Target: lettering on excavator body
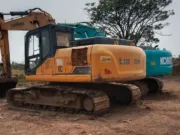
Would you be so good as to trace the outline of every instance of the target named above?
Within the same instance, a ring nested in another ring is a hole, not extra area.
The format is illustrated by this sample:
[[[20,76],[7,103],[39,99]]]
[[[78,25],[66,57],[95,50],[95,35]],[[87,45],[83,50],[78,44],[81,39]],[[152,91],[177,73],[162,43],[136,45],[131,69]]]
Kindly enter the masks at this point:
[[[101,56],[100,59],[100,61],[104,63],[108,63],[111,62],[111,57],[109,56]]]
[[[160,60],[160,65],[172,65],[172,57],[161,57]]]
[[[12,26],[10,27],[22,26],[24,25],[24,22],[18,22],[10,25]]]
[[[134,59],[134,64],[140,64],[140,60],[138,59]]]
[[[130,64],[130,59],[124,59],[120,58],[119,61],[120,64],[126,65]]]
[[[128,59],[124,58],[126,59],[120,58],[119,61],[120,64],[124,65],[128,65],[132,62],[130,61],[132,60]],[[140,64],[140,60],[138,59],[134,59],[134,63],[132,64],[137,64],[135,65]]]

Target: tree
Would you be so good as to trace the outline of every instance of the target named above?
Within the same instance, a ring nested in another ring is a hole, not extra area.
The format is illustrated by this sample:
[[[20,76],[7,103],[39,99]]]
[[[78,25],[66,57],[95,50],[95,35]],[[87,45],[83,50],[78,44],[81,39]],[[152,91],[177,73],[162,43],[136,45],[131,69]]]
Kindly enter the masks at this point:
[[[165,22],[170,16],[174,15],[174,11],[172,10],[167,10],[167,8],[172,2],[172,0],[99,0],[99,4],[93,3],[87,3],[85,9],[89,16],[91,21],[93,24],[97,24],[103,28],[104,28],[106,34],[112,36],[110,37],[115,37],[127,39],[134,40],[136,44],[139,43],[139,44],[145,42],[150,44],[159,42],[159,38],[155,37],[159,30],[162,30],[164,27],[169,25],[169,23]]]

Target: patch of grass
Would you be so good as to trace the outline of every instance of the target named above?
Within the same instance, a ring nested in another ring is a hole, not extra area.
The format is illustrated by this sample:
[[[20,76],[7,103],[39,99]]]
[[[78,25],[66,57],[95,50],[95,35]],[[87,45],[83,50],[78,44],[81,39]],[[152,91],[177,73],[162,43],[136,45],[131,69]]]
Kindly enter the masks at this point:
[[[24,83],[22,84],[26,83],[30,83],[25,79],[18,79],[18,82],[19,84]]]
[[[12,69],[12,74],[14,75],[18,75],[23,74],[24,76],[24,73],[25,75],[24,70],[16,69]]]
[[[25,80],[25,75],[24,70],[14,69],[12,69],[12,75],[17,77],[19,81],[20,80],[22,80],[20,79]]]

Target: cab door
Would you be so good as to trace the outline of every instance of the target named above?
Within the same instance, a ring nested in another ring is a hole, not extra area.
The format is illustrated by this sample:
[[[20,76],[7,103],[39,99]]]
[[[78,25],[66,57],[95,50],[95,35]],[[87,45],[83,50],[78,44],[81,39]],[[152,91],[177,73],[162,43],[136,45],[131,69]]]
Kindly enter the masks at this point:
[[[55,43],[53,44],[56,44],[56,51],[54,61],[55,68],[54,66],[55,71],[54,74],[59,75],[66,75],[66,71],[67,59],[69,55],[68,52],[70,45],[70,41],[71,41],[73,37],[72,35],[72,31],[70,29],[63,27],[58,27],[54,29],[54,33],[53,40]],[[64,77],[65,79],[65,76]]]
[[[39,70],[38,67],[39,67],[41,63],[41,59],[40,42],[40,35],[39,30],[34,30],[36,31],[33,31],[27,35],[26,40],[26,44],[27,46],[25,48],[25,71],[27,75],[35,75],[37,70],[38,69],[38,71],[37,74],[42,74],[42,71],[40,67]]]
[[[54,60],[51,56],[51,52],[52,54],[51,50],[53,49],[51,49],[53,45],[52,44],[50,41],[51,37],[50,39],[49,29],[41,29],[41,51],[42,63],[41,70],[43,75],[52,75],[53,73],[54,64]]]

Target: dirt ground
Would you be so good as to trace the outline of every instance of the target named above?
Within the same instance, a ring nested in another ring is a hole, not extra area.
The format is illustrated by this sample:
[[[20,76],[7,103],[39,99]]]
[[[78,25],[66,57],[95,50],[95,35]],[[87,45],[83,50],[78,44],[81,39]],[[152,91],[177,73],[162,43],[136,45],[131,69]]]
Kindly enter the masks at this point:
[[[143,134],[152,135],[180,135],[180,77],[167,77],[163,79],[165,85],[164,90],[164,94],[160,95],[161,94],[146,97],[144,100],[139,101],[137,105],[124,106],[116,105],[112,106],[109,114],[99,117],[95,117],[79,114],[70,114],[50,112],[42,112],[38,113],[30,112],[26,112],[15,110],[8,108],[5,100],[0,99],[0,135],[63,135],[145,135]]]

